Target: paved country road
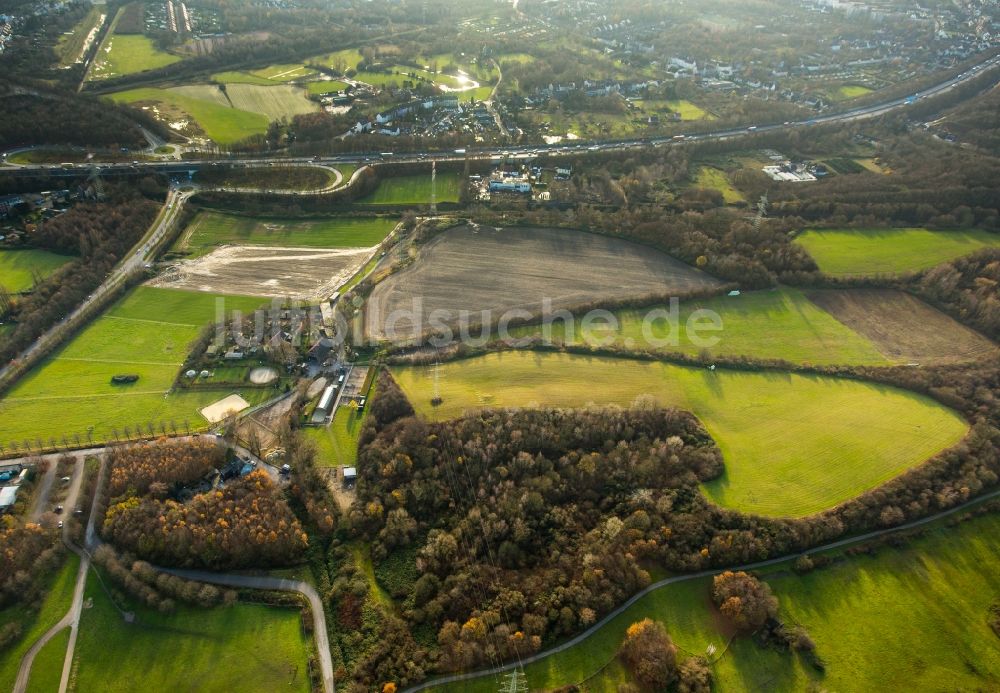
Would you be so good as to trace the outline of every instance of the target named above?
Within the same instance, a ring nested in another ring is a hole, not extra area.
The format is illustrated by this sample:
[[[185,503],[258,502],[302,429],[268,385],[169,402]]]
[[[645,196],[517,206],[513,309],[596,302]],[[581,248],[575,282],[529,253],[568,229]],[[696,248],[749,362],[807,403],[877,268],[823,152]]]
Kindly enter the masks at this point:
[[[65,665],[72,662],[72,653],[78,627],[89,564],[89,556],[73,545],[69,537],[70,523],[66,521],[62,531],[64,543],[81,557],[70,609],[63,618],[42,635],[29,649],[22,658],[12,693],[25,693],[28,684],[32,665],[36,656],[43,646],[65,628],[71,628],[71,638],[62,674],[60,693],[66,690],[69,674],[69,667]],[[77,458],[70,488],[64,503],[65,513],[71,513],[77,504],[84,479],[86,452],[71,453]],[[88,522],[88,530],[94,521],[93,511]]]
[[[1000,490],[995,490],[947,510],[898,526],[870,532],[818,546],[801,553],[796,553],[744,565],[703,571],[666,578],[650,585],[633,596],[592,626],[575,637],[552,648],[501,666],[478,671],[439,677],[405,689],[403,693],[414,693],[440,686],[501,674],[544,659],[569,649],[586,640],[645,596],[670,585],[717,575],[725,570],[740,571],[756,570],[794,560],[802,555],[819,553],[870,540],[894,533],[910,530],[963,511],[975,505],[1000,496]]]

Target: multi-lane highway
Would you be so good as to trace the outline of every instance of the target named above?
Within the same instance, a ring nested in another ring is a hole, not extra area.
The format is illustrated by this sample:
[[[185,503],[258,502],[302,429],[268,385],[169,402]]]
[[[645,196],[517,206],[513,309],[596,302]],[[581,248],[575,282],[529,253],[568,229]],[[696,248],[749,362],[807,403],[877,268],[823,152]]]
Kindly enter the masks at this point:
[[[519,145],[503,147],[469,149],[467,156],[480,159],[507,156],[514,158],[528,159],[544,155],[552,157],[572,156],[587,152],[614,151],[651,147],[661,147],[701,141],[733,139],[772,131],[811,127],[815,125],[865,120],[903,109],[924,99],[946,93],[960,85],[1000,66],[1000,54],[986,60],[953,77],[910,95],[833,114],[778,124],[763,124],[712,132],[664,137],[595,142],[587,144],[561,143],[550,145]],[[184,161],[170,160],[136,160],[130,163],[96,163],[52,165],[32,164],[2,168],[2,173],[36,174],[43,170],[52,175],[77,175],[96,166],[105,174],[127,174],[139,171],[154,171],[169,174],[183,174],[203,168],[227,164],[250,167],[265,167],[293,163],[329,166],[383,162],[460,161],[465,159],[467,150],[408,152],[390,153],[391,141],[387,141],[386,154],[354,153],[320,157],[291,157],[278,156],[245,158],[223,157]]]

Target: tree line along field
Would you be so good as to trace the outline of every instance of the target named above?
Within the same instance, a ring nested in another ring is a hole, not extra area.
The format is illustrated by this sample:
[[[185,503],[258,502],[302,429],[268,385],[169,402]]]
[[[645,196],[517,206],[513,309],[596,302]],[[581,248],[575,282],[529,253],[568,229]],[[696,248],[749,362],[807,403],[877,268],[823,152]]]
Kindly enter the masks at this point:
[[[519,351],[498,353],[427,367],[395,367],[392,373],[420,416],[443,421],[480,408],[527,407],[577,407],[613,404],[627,407],[645,395],[659,404],[689,410],[701,420],[724,454],[724,475],[703,485],[704,493],[717,504],[746,512],[770,516],[803,516],[825,510],[879,485],[963,439],[969,427],[959,415],[923,396],[890,387],[837,378],[783,373],[716,370],[626,359]],[[437,407],[430,403],[436,392],[442,401]]]
[[[425,205],[431,203],[433,189],[435,201],[439,203],[458,202],[460,196],[462,181],[458,173],[443,173],[439,172],[433,185],[431,175],[427,174],[391,177],[383,178],[374,192],[358,201],[359,203],[377,205]]]
[[[85,597],[94,604],[82,613],[74,662],[77,690],[116,693],[143,690],[194,690],[219,693],[230,691],[290,691],[307,693],[311,690],[307,663],[312,651],[311,641],[303,634],[298,609],[249,604],[203,608],[180,606],[170,616],[130,602],[124,606],[136,615],[134,623],[125,623],[98,580],[92,573],[88,577]]]
[[[12,691],[22,657],[39,638],[62,618],[70,607],[80,559],[70,551],[64,564],[51,578],[51,584],[46,592],[40,608],[35,614],[29,613],[24,605],[16,605],[0,611],[0,627],[12,622],[22,623],[23,635],[9,647],[0,652],[0,689]],[[59,662],[61,674],[62,657]]]
[[[912,363],[952,363],[979,359],[996,352],[996,344],[907,293],[887,290],[836,290],[805,293],[790,286],[775,289],[680,302],[677,318],[677,345],[658,346],[650,344],[643,332],[643,320],[654,311],[669,311],[669,306],[660,304],[644,308],[613,311],[619,328],[592,328],[589,342],[585,338],[580,320],[574,320],[572,334],[565,320],[553,322],[548,337],[554,344],[612,346],[628,350],[732,358],[779,359],[798,364],[823,365],[883,365]],[[714,347],[696,345],[685,327],[698,309],[712,311],[721,318],[721,331],[699,333],[701,337],[716,336],[719,341]],[[547,337],[541,325],[514,327],[510,332],[514,339]],[[671,326],[665,317],[647,324],[652,337],[664,340],[671,336]]]
[[[250,217],[206,211],[201,211],[174,245],[174,250],[184,252],[194,257],[205,255],[220,245],[232,244],[312,248],[349,248],[378,246],[399,222],[395,217],[342,217],[315,219],[273,218]]]
[[[996,601],[1000,553],[993,538],[1000,529],[1000,517],[995,512],[951,527],[939,526],[902,548],[881,547],[874,556],[833,554],[832,564],[801,576],[790,571],[788,564],[769,569],[762,574],[779,600],[781,621],[806,627],[826,668],[821,675],[794,653],[760,646],[747,635],[732,640],[710,598],[711,577],[668,585],[645,596],[583,642],[524,667],[531,690],[552,690],[573,683],[592,693],[613,693],[630,678],[615,655],[629,625],[646,617],[663,622],[679,651],[678,658],[704,654],[711,644],[717,652],[709,658],[714,679],[713,691],[885,690],[992,690],[1000,684],[1000,654],[988,622],[990,605]],[[487,693],[498,688],[492,676],[454,685],[433,687],[434,693]]]
[[[430,314],[436,310],[449,310],[454,321],[462,310],[471,311],[473,321],[480,321],[483,310],[494,311],[487,322],[499,321],[502,311],[516,308],[535,315],[541,312],[545,298],[551,301],[553,309],[564,309],[602,299],[620,299],[632,296],[662,295],[720,288],[723,284],[710,276],[660,252],[618,238],[565,229],[512,227],[499,230],[487,227],[460,226],[443,231],[419,249],[418,261],[375,286],[366,307],[366,334],[376,339],[411,339],[415,332],[431,329]],[[413,310],[414,300],[422,301],[423,310],[419,327],[413,319],[397,319],[389,330],[388,318],[397,310]]]
[[[0,418],[4,423],[0,444],[6,447],[28,441],[33,447],[79,436],[81,440],[104,440],[127,426],[133,430],[151,423],[157,428],[172,421],[181,429],[186,420],[194,430],[206,426],[198,411],[230,393],[233,389],[169,392],[190,345],[216,315],[216,299],[222,297],[224,309],[251,312],[264,302],[259,298],[226,296],[140,287],[130,293],[22,379],[0,400]],[[239,393],[253,405],[269,395],[269,390],[247,389]],[[113,385],[110,378],[117,374],[136,374],[140,380],[130,385]]]
[[[71,260],[71,257],[56,254],[48,251],[36,249],[25,249],[23,250],[0,250],[0,291],[15,293],[30,290],[34,284],[34,277],[36,273],[42,278],[46,277]]]
[[[926,270],[949,260],[964,256],[986,247],[1000,247],[1000,234],[979,230],[935,231],[923,228],[892,228],[884,229],[809,229],[798,236],[795,242],[803,246],[815,260],[821,271],[834,276],[896,274]]]

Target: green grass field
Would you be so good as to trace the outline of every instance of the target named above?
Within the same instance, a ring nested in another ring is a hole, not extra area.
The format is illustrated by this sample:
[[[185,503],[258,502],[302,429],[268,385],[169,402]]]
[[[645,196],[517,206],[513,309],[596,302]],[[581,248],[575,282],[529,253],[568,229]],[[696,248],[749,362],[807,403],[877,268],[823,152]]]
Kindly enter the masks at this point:
[[[868,229],[806,230],[795,240],[813,256],[822,272],[837,276],[887,274],[922,271],[952,259],[970,254],[984,247],[1000,247],[1000,234],[977,230],[959,231],[933,231],[921,228],[900,228],[896,229]]]
[[[358,49],[351,48],[311,58],[305,62],[312,64],[317,64],[332,68],[345,70],[356,68],[363,59]]]
[[[203,327],[215,320],[216,295],[139,286],[57,352],[25,376],[0,401],[0,419],[4,420],[3,443],[30,441],[73,440],[75,434],[85,441],[89,430],[95,440],[105,440],[114,430],[174,421],[181,427],[186,419],[193,429],[206,425],[198,410],[228,394],[233,390],[197,390],[168,393],[190,345]],[[248,312],[262,304],[260,298],[229,296],[224,297],[224,309]],[[114,385],[109,381],[114,374],[139,374],[139,381],[131,385]],[[250,389],[240,392],[251,405],[267,397],[270,391]]]
[[[287,82],[312,76],[317,73],[313,70],[308,68],[301,64],[276,64],[261,69],[251,71],[250,74],[254,75],[273,82]]]
[[[618,330],[593,328],[589,340],[584,339],[581,321],[575,321],[571,343],[599,346],[603,342],[633,350],[698,355],[704,351],[711,356],[744,356],[818,365],[884,365],[890,363],[871,341],[850,329],[813,303],[798,289],[784,288],[776,290],[752,292],[736,297],[727,296],[682,302],[675,322],[668,318],[669,306],[662,305],[643,309],[616,311]],[[714,311],[721,318],[723,330],[695,332],[687,329],[688,323],[695,327],[703,322],[692,313],[698,310]],[[544,336],[540,325],[511,329],[511,337]],[[552,340],[558,343],[566,343],[567,325],[561,320],[552,326]],[[712,347],[703,347],[700,339],[716,337],[719,343]],[[677,323],[676,346],[671,338],[671,322]],[[644,319],[647,333],[654,340],[671,341],[661,346],[648,339],[644,331]]]
[[[311,427],[302,429],[306,436],[317,444],[316,464],[321,467],[353,466],[357,460],[359,435],[366,415],[349,406],[340,406],[328,427]]]
[[[36,655],[34,659],[27,689],[27,693],[54,693],[59,690],[61,675],[69,642],[70,628],[65,628],[52,638]]]
[[[431,199],[431,176],[428,174],[383,178],[374,193],[358,201],[365,204],[396,205],[430,204]],[[438,173],[436,177],[436,202],[458,202],[461,188],[461,179],[458,173]]]
[[[376,247],[391,231],[399,220],[391,218],[350,218],[302,219],[246,217],[212,212],[201,212],[177,241],[175,249],[186,251],[196,257],[209,253],[218,245],[231,244],[320,248]]]
[[[349,86],[347,83],[334,80],[328,80],[324,81],[317,81],[309,82],[305,85],[309,93],[322,95],[342,91]]]
[[[497,353],[440,365],[436,379],[433,367],[395,367],[392,372],[420,416],[442,421],[482,407],[575,407],[610,404],[628,406],[641,396],[650,395],[660,404],[689,410],[699,417],[722,450],[725,462],[725,474],[702,487],[709,498],[719,505],[768,516],[802,516],[821,511],[870,490],[961,440],[969,426],[957,414],[924,397],[903,390],[844,379],[765,372],[716,371],[656,362],[521,351]],[[443,403],[434,408],[430,403],[436,380]]]
[[[114,34],[102,48],[95,62],[92,73],[93,79],[103,79],[157,69],[181,61],[180,57],[160,50],[152,40],[142,35],[122,34]]]
[[[28,249],[26,250],[0,250],[0,289],[15,293],[31,289],[34,284],[33,273],[39,273],[43,278],[51,274],[60,267],[73,259],[72,257],[61,255],[38,249]]]
[[[246,72],[238,71],[227,71],[216,73],[211,76],[213,82],[224,84],[248,84],[264,86],[272,86],[280,83],[278,82]]]
[[[731,204],[745,201],[745,196],[738,190],[732,186],[725,172],[716,168],[707,166],[700,166],[693,185],[700,188],[717,190],[723,195],[723,199],[726,204]]]
[[[667,586],[643,598],[581,644],[525,668],[531,689],[550,689],[586,681],[587,692],[612,693],[627,676],[616,661],[602,671],[598,670],[611,661],[629,624],[646,617],[662,621],[685,656],[704,653],[710,644],[720,652],[714,658],[715,691],[759,691],[994,690],[1000,687],[1000,649],[987,623],[988,607],[997,598],[1000,552],[994,539],[1000,529],[1000,516],[993,513],[953,527],[938,527],[903,548],[883,548],[873,557],[843,557],[832,565],[800,577],[790,572],[787,565],[772,570],[766,578],[780,602],[783,621],[804,626],[816,643],[817,652],[826,664],[826,676],[821,676],[794,655],[760,647],[747,637],[736,639],[728,649],[709,599],[709,578]],[[437,687],[435,691],[482,693],[496,690],[496,683],[489,677],[451,687]]]
[[[291,119],[296,115],[320,111],[320,106],[306,98],[306,90],[297,86],[285,84],[270,86],[242,83],[235,83],[227,86],[227,94],[234,108],[244,111],[262,114],[270,120]]]
[[[182,118],[186,116],[197,122],[207,137],[220,144],[230,144],[252,135],[265,133],[270,121],[268,117],[260,113],[245,111],[230,107],[225,101],[221,102],[191,95],[182,91],[185,87],[164,89],[148,87],[113,93],[110,97],[118,102],[140,105],[152,104],[169,109],[171,118]]]
[[[29,615],[21,608],[17,607],[0,611],[0,626],[12,621],[22,621],[24,630],[22,637],[15,643],[0,653],[0,690],[8,691],[13,689],[22,657],[39,638],[62,618],[70,608],[79,561],[75,554],[69,553],[67,560],[59,570],[54,574],[40,609],[35,615]],[[61,658],[60,670],[56,677],[57,682],[61,671]]]
[[[844,85],[836,89],[833,94],[833,98],[838,101],[843,100],[848,100],[860,97],[868,94],[874,91],[870,88],[862,85]]]
[[[125,623],[92,573],[88,580],[86,597],[93,600],[93,608],[83,610],[76,652],[77,677],[76,690],[115,693],[147,691],[203,691],[207,693],[228,693],[232,691],[285,691],[307,693],[311,690],[306,663],[312,651],[310,641],[302,634],[298,609],[245,604],[209,609],[181,606],[169,616],[132,604],[127,607],[137,615],[134,624]]]

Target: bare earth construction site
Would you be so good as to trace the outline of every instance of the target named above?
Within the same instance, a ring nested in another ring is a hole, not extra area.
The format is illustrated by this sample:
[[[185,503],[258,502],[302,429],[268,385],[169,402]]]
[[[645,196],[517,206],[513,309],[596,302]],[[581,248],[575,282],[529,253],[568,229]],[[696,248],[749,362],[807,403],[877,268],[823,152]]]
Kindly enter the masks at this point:
[[[250,246],[225,246],[195,260],[181,261],[152,282],[153,286],[231,294],[308,299],[328,296],[360,269],[374,252],[373,248],[316,249]]]
[[[447,230],[419,249],[418,261],[377,285],[369,300],[366,317],[366,331],[371,339],[387,339],[386,320],[397,311],[413,311],[415,299],[421,303],[421,334],[431,327],[429,320],[432,311],[450,311],[447,321],[458,318],[460,311],[469,311],[475,324],[481,323],[481,311],[492,310],[494,322],[505,311],[517,309],[536,315],[542,310],[542,299],[549,299],[553,310],[572,308],[603,299],[674,295],[721,287],[722,282],[656,250],[615,238],[574,230],[550,228],[496,228],[466,225]],[[395,336],[404,339],[416,336],[414,320],[402,315],[392,325]]]

